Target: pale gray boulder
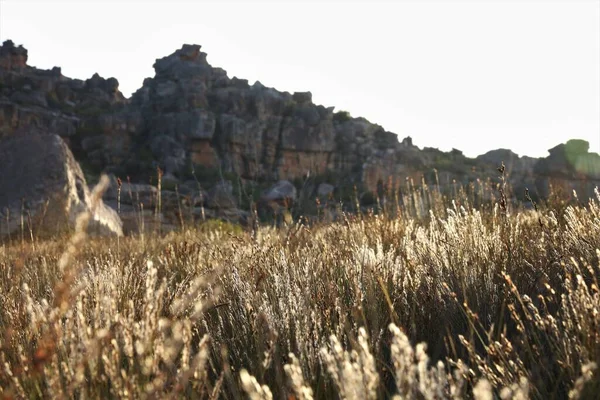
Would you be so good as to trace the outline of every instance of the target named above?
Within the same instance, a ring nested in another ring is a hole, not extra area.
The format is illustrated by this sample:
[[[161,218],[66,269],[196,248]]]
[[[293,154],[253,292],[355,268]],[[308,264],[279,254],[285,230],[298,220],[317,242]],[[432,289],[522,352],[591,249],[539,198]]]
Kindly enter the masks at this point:
[[[13,235],[18,234],[23,229],[29,232],[30,228],[36,235],[50,235],[65,231],[74,227],[77,215],[93,208],[91,194],[81,169],[65,142],[58,135],[50,134],[30,133],[7,137],[0,140],[0,236]],[[90,234],[106,236],[122,236],[122,224],[118,214],[99,199],[95,205],[93,215],[87,230]]]

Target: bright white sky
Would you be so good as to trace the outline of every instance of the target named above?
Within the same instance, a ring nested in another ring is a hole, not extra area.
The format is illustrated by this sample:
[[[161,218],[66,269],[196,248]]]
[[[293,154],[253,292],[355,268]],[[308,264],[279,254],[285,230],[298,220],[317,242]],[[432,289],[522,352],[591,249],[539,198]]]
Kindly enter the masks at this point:
[[[29,64],[43,69],[61,65],[64,76],[86,79],[96,72],[105,77],[115,76],[127,97],[142,85],[143,78],[155,75],[152,66],[156,59],[172,53],[184,43],[201,44],[211,64],[226,69],[231,77],[237,76],[285,91],[312,91],[314,102],[365,117],[402,137],[411,135],[415,144],[449,150],[455,147],[471,157],[495,148],[509,148],[521,155],[546,156],[548,149],[573,137],[588,140],[592,151],[600,152],[600,1],[425,1],[349,2],[305,2],[271,1],[266,3],[134,1],[65,1],[0,0],[0,40],[11,39],[29,49]]]

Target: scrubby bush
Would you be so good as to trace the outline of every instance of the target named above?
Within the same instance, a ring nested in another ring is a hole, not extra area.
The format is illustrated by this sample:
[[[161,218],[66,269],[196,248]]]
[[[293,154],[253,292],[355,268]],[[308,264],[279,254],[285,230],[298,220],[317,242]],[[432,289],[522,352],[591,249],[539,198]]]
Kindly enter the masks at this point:
[[[336,112],[333,115],[333,121],[341,123],[351,120],[352,118],[349,112],[347,111],[342,111],[344,110]]]

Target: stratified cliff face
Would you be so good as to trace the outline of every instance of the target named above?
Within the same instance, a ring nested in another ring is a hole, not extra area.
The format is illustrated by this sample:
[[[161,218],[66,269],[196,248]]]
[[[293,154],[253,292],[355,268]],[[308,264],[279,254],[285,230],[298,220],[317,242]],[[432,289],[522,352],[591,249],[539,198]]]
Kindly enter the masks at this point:
[[[327,108],[313,103],[310,92],[292,94],[265,87],[258,82],[250,86],[244,79],[229,78],[223,69],[210,67],[198,45],[186,45],[168,57],[157,60],[154,66],[156,73],[154,78],[145,80],[143,87],[132,96],[131,103],[142,112],[144,124],[141,131],[153,154],[168,173],[178,176],[193,164],[223,169],[248,179],[290,179],[302,176],[309,172],[318,174],[327,170],[348,171],[361,168],[364,163],[381,155],[377,152],[395,151],[400,147],[396,135],[363,119],[352,119],[334,113],[333,107]]]
[[[0,82],[0,136],[34,128],[57,134],[67,139],[80,161],[96,171],[105,170],[142,177],[159,166],[171,176],[182,179],[195,166],[219,169],[247,179],[289,179],[327,171],[354,172],[358,180],[363,179],[366,187],[374,189],[377,181],[398,170],[395,161],[404,150],[419,151],[409,141],[399,143],[396,135],[362,118],[351,118],[345,113],[334,113],[334,109],[313,104],[311,92],[295,93],[280,92],[257,82],[253,85],[242,79],[228,77],[223,69],[212,67],[198,45],[185,45],[173,54],[155,61],[155,78],[148,78],[131,99],[125,99],[119,91],[116,78],[105,79],[96,75],[85,81],[63,77],[59,67],[48,71],[27,66],[27,50],[8,41],[1,47]]]
[[[600,180],[600,160],[598,155],[589,153],[587,142],[573,141],[550,150],[550,157],[541,160],[518,156],[508,150],[495,150],[473,159],[465,157],[459,150],[446,153],[430,148],[418,149],[409,137],[399,141],[397,135],[362,118],[352,118],[347,113],[314,104],[310,92],[287,93],[236,78],[229,78],[224,69],[212,67],[198,45],[185,45],[174,53],[154,62],[155,76],[144,81],[143,86],[127,100],[118,89],[118,82],[115,78],[104,79],[97,75],[85,81],[64,77],[58,67],[48,70],[41,70],[27,65],[27,50],[7,40],[0,48],[0,137],[33,130],[57,134],[64,138],[85,170],[94,173],[105,171],[145,182],[160,168],[165,172],[165,179],[182,187],[190,186],[191,176],[203,178],[213,173],[236,177],[247,182],[271,182],[320,175],[343,177],[345,185],[357,186],[363,191],[374,191],[383,183],[401,187],[407,178],[433,183],[435,169],[440,185],[498,177],[496,168],[503,160],[516,193],[528,186],[533,194],[547,195],[550,183],[579,191],[581,197],[589,196]],[[342,183],[331,181],[334,186]]]

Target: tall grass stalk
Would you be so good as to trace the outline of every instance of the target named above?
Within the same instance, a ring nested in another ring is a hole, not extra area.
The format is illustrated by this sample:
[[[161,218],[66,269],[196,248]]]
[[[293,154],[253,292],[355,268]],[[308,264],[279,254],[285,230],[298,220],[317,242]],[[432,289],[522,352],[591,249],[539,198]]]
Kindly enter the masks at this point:
[[[125,238],[116,247],[116,239],[87,238],[84,226],[90,215],[81,215],[71,241],[35,241],[35,246],[10,244],[0,251],[0,397],[13,398],[189,398],[406,399],[511,399],[594,398],[600,390],[600,193],[586,204],[560,205],[545,204],[529,211],[516,206],[507,214],[493,195],[494,186],[457,187],[453,199],[434,189],[417,188],[409,180],[396,201],[382,201],[380,212],[344,215],[330,223],[294,224],[280,228],[258,227],[251,232],[226,230],[221,224],[213,230],[188,230],[163,236],[149,234]],[[100,198],[100,188],[91,197]]]

